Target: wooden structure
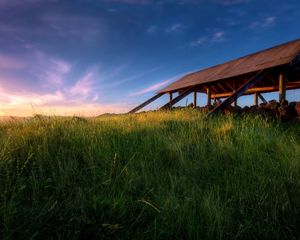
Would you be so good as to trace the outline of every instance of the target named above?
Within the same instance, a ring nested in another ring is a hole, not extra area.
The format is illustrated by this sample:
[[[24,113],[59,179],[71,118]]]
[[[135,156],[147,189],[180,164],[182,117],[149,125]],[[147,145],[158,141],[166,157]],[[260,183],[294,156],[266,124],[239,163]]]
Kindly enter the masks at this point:
[[[168,109],[185,97],[194,92],[194,106],[197,106],[197,93],[205,93],[207,97],[206,105],[210,106],[213,99],[217,101],[221,98],[226,98],[223,102],[214,108],[211,112],[221,110],[232,104],[237,105],[237,101],[240,96],[245,95],[254,94],[254,104],[258,104],[259,99],[266,102],[261,93],[279,91],[279,101],[286,99],[286,90],[295,89],[300,89],[300,39],[293,41],[254,53],[231,61],[189,74],[172,83],[160,91],[153,97],[129,112],[134,113],[155,100],[165,94],[169,94],[169,101],[159,109]],[[173,94],[177,92],[179,95],[173,98]]]

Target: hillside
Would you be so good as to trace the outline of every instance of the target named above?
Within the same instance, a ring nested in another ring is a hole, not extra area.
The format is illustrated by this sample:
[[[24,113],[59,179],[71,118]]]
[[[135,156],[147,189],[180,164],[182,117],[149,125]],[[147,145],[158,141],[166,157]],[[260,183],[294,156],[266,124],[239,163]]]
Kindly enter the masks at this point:
[[[300,124],[288,125],[256,116],[217,116],[207,119],[198,111],[182,109],[170,112],[156,112],[133,115],[107,116],[92,119],[72,118],[48,118],[40,117],[18,121],[0,122],[0,239],[55,239],[59,238],[74,239],[90,238],[109,239],[300,239]]]

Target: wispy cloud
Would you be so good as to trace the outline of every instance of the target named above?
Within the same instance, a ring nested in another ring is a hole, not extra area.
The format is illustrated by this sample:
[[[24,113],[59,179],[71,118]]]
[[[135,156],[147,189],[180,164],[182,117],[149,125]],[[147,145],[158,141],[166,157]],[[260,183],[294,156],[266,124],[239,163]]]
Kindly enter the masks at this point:
[[[15,57],[10,56],[8,55],[0,54],[0,69],[16,70],[23,69],[26,65],[26,63]]]
[[[86,96],[92,92],[93,87],[95,84],[93,79],[95,74],[93,71],[88,71],[85,75],[76,82],[74,86],[73,86],[68,90],[71,95],[78,96]]]
[[[119,104],[104,104],[100,103],[99,88],[99,80],[98,67],[89,67],[84,74],[71,84],[69,80],[74,77],[72,64],[65,60],[52,57],[38,50],[26,57],[30,60],[24,69],[23,67],[26,62],[24,55],[22,60],[15,57],[1,55],[6,65],[1,64],[2,67],[5,67],[14,72],[16,68],[21,68],[19,75],[11,76],[7,77],[0,72],[0,115],[30,115],[30,113],[45,112],[49,113],[50,109],[55,109],[55,114],[79,114],[84,113],[84,115],[92,114],[96,108],[99,114],[109,110],[120,112],[126,108],[125,103]],[[32,78],[28,87],[24,88],[20,85],[25,81],[28,76]],[[32,84],[35,88],[30,88]],[[10,61],[6,59],[15,59]]]
[[[136,92],[128,94],[130,95],[128,96],[136,96],[141,95],[152,92],[159,90],[161,88],[171,82],[171,80],[169,79],[164,81],[163,81],[150,86],[146,88]]]
[[[142,5],[152,3],[152,1],[150,0],[106,0],[106,2],[111,2],[125,4],[129,4]]]
[[[181,23],[176,23],[172,25],[165,29],[167,30],[164,30],[168,33],[178,32],[182,30],[183,26]]]
[[[0,92],[0,116],[31,116],[34,114],[57,115],[64,115],[62,116],[70,115],[91,116],[95,116],[101,114],[109,112],[115,113],[116,112],[122,113],[128,111],[130,107],[127,103],[108,103],[86,102],[78,102],[80,101],[68,102],[66,97],[62,92],[58,91],[50,94],[39,94],[32,92],[28,92],[20,94],[16,93],[12,93]]]
[[[62,59],[51,57],[40,51],[34,51],[30,58],[31,58],[31,65],[29,68],[32,75],[36,77],[39,81],[43,83],[44,86],[52,86],[56,87],[62,85],[64,80],[66,77],[70,72],[72,68],[72,65],[68,62]]]
[[[214,0],[214,2],[215,2],[222,5],[229,6],[238,4],[242,4],[247,3],[253,1],[251,0]]]
[[[108,89],[117,87],[121,85],[129,82],[136,81],[160,69],[157,67],[141,72],[139,72],[129,77],[122,78],[122,72],[120,72],[118,73],[118,69],[113,71],[114,72],[118,74],[112,74],[104,77],[104,79],[107,83],[104,84],[103,87]],[[110,81],[113,79],[120,78],[121,75],[121,79],[119,80]]]
[[[269,16],[265,18],[260,21],[255,21],[250,24],[250,28],[253,29],[261,29],[271,27],[275,25],[276,23],[276,17],[274,16]]]
[[[149,33],[153,33],[157,32],[158,28],[156,25],[151,25],[153,26],[149,26],[147,29],[148,34]]]
[[[34,4],[36,4],[43,1],[45,2],[49,2],[52,0],[21,0],[23,1],[15,0],[0,0],[0,8],[4,8],[15,7],[22,5],[26,7],[26,6]]]
[[[207,41],[207,38],[205,37],[201,37],[196,40],[191,42],[190,45],[190,46],[194,47],[202,45]]]
[[[45,26],[51,33],[51,34],[55,35],[59,37],[68,37],[66,38],[75,37],[81,40],[86,41],[90,41],[98,38],[103,37],[105,29],[103,22],[96,18],[91,16],[72,14],[64,14],[66,15],[58,14],[48,14],[42,16],[42,22]]]
[[[199,37],[199,38],[191,42],[190,41],[190,46],[193,47],[201,46],[207,44],[215,43],[219,43],[225,41],[225,32],[223,31],[217,31],[207,36],[203,37]]]
[[[5,88],[0,83],[0,115],[7,116],[11,115],[18,116],[29,116],[33,114],[70,115],[77,115],[92,116],[108,112],[118,112],[120,113],[128,111],[130,107],[126,102],[118,103],[103,103],[99,102],[99,95],[93,87],[95,82],[93,80],[94,73],[88,71],[85,75],[68,88],[57,88],[53,91],[42,93],[26,90],[18,89],[10,90]]]
[[[222,42],[224,41],[224,37],[225,33],[224,31],[218,31],[220,32],[215,32],[212,37],[212,41],[215,42]]]

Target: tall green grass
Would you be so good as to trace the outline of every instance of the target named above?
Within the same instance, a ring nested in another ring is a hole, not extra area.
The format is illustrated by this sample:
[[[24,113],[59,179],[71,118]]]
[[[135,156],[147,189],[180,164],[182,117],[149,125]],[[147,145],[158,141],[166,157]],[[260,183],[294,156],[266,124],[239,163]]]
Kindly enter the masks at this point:
[[[133,115],[103,117],[91,119],[47,117],[37,117],[26,120],[0,123],[0,239],[80,239],[84,238],[115,239],[300,239],[300,125],[285,125],[253,116],[216,116],[206,120],[201,113],[191,110],[148,113]]]

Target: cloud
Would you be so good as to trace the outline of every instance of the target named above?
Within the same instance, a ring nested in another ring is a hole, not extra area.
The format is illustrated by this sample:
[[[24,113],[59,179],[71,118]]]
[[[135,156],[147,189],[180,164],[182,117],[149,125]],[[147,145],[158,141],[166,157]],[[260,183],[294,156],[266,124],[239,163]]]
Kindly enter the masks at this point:
[[[276,17],[274,16],[269,16],[260,21],[256,21],[251,23],[250,26],[251,29],[259,29],[268,28],[274,26],[276,23]]]
[[[217,21],[224,25],[231,27],[235,26],[240,25],[240,21],[238,19],[228,18],[220,18],[216,19],[219,20]]]
[[[164,81],[163,81],[155,84],[144,89],[140,90],[140,91],[129,94],[129,96],[136,96],[146,94],[146,93],[153,92],[161,88],[167,84],[171,82],[171,80],[169,79]]]
[[[196,47],[201,46],[207,44],[215,43],[219,43],[225,41],[225,32],[223,31],[217,31],[206,37],[200,37],[197,39],[189,43],[191,47]]]
[[[91,93],[93,88],[94,82],[93,78],[94,78],[95,73],[92,71],[88,71],[83,77],[76,82],[74,86],[73,86],[68,90],[67,90],[71,95],[78,96],[86,96]]]
[[[111,4],[111,2],[115,3],[126,4],[143,5],[152,3],[152,1],[151,0],[106,0],[106,2],[110,2]]]
[[[176,23],[172,25],[165,30],[167,33],[179,32],[183,27],[181,23]]]
[[[8,55],[0,54],[0,69],[17,70],[19,70],[25,68],[26,64],[25,62],[15,57],[13,57]]]
[[[156,25],[151,25],[153,26],[148,27],[147,32],[149,33],[153,33],[157,32],[158,28]]]
[[[105,27],[103,22],[101,19],[90,16],[73,14],[48,14],[41,17],[42,24],[50,31],[52,35],[55,35],[61,37],[72,38],[76,37],[77,41],[79,39],[85,41],[90,41],[98,38],[99,37],[103,37],[105,31]]]
[[[99,103],[99,89],[96,80],[100,78],[96,67],[89,67],[84,74],[70,85],[70,77],[74,78],[73,69],[72,64],[62,59],[56,58],[39,51],[36,51],[31,54],[20,59],[10,56],[5,56],[1,55],[1,59],[14,59],[14,61],[4,61],[7,67],[13,72],[17,68],[22,67],[19,75],[9,76],[5,76],[2,72],[0,75],[0,111],[2,115],[21,115],[19,116],[29,115],[36,112],[37,108],[39,113],[44,111],[49,113],[49,109],[55,109],[57,114],[83,113],[87,116],[88,112],[95,112],[95,110],[91,111],[93,105],[99,114],[109,110],[122,111],[121,107],[115,105]],[[125,109],[124,103],[122,103],[122,108]],[[27,62],[26,68],[22,66]],[[28,75],[31,80],[27,81]],[[31,61],[26,60],[27,58]]]
[[[35,51],[30,55],[26,58],[30,59],[29,70],[32,75],[36,77],[38,81],[42,83],[44,87],[55,87],[63,85],[63,82],[66,77],[71,71],[72,67],[71,63],[69,63],[65,60],[50,56],[40,51]]]
[[[196,40],[191,42],[190,45],[190,46],[194,47],[202,45],[207,41],[207,38],[205,37],[201,37]]]
[[[0,8],[4,8],[17,7],[21,5],[26,6],[39,3],[40,2],[42,2],[43,0],[21,0],[23,1],[17,0],[0,0]],[[44,0],[45,3],[46,2],[50,2],[55,0]]]
[[[74,115],[93,116],[108,112],[119,112],[119,113],[128,111],[130,107],[126,102],[118,103],[98,103],[99,97],[97,90],[93,88],[95,73],[89,70],[81,78],[68,88],[57,88],[53,91],[42,93],[36,92],[29,90],[18,89],[10,90],[0,84],[0,115],[11,116],[9,115],[18,116],[30,116],[34,114],[59,115]]]
[[[6,93],[0,92],[0,116],[31,116],[34,114],[57,115],[67,116],[70,115],[91,116],[95,116],[101,114],[109,112],[116,112],[120,113],[127,112],[131,107],[125,103],[117,104],[114,103],[110,104],[109,103],[105,104],[94,102],[89,103],[76,101],[72,102],[68,102],[65,95],[61,92],[55,92],[51,94],[39,94],[31,92],[23,93],[23,95],[10,93]]]
[[[224,41],[224,35],[225,35],[224,31],[218,31],[220,32],[215,32],[212,37],[212,41],[215,42],[220,42]]]
[[[215,3],[223,5],[228,6],[234,5],[247,3],[253,1],[251,0],[213,0],[214,3],[215,1]]]
[[[143,72],[140,72],[134,75],[129,76],[131,77],[122,78],[124,74],[123,75],[121,71],[119,72],[118,73],[118,69],[112,71],[113,73],[117,73],[116,74],[112,74],[104,77],[104,80],[109,83],[107,84],[105,84],[104,87],[110,89],[110,88],[114,88],[121,85],[125,83],[132,82],[132,81],[140,79],[160,69],[158,68],[160,67],[156,67]],[[121,76],[121,79],[113,82],[111,80],[115,78],[120,78]]]

